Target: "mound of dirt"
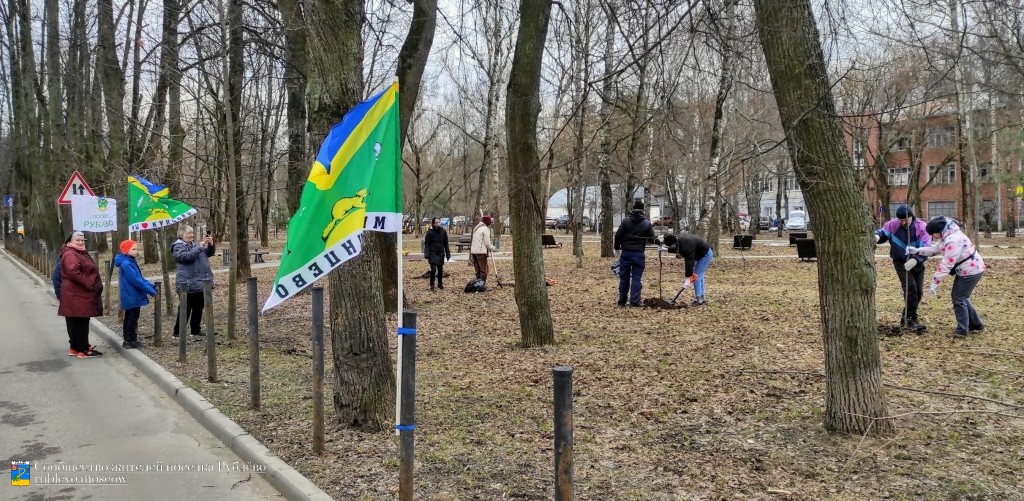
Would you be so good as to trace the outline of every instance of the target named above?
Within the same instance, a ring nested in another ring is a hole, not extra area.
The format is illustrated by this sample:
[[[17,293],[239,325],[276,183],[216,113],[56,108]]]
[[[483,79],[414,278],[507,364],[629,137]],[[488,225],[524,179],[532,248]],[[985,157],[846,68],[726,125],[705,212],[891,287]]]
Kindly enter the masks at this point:
[[[879,323],[877,328],[879,336],[888,337],[898,337],[903,335],[902,328],[898,325],[891,325]]]
[[[663,309],[680,309],[685,308],[688,306],[682,303],[678,304],[672,304],[665,300],[660,298],[648,298],[642,301],[642,306],[646,308]]]

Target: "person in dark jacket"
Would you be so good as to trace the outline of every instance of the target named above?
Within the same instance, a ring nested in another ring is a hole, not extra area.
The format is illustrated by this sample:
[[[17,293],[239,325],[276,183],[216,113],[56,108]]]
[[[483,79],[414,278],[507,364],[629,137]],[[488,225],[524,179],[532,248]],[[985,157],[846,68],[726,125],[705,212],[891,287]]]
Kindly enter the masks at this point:
[[[685,260],[684,279],[683,289],[693,287],[695,296],[691,306],[700,306],[708,304],[705,297],[705,272],[712,262],[714,253],[707,241],[694,235],[684,234],[677,237],[677,255]]]
[[[645,216],[643,202],[638,200],[634,202],[633,208],[628,216],[623,219],[615,234],[613,245],[615,251],[619,252],[619,291],[617,304],[625,307],[628,293],[630,306],[640,307],[642,285],[641,281],[645,266],[645,257],[644,253],[647,243],[654,243],[655,237],[653,227],[650,222]]]
[[[54,290],[54,294],[58,301],[60,300],[61,272],[61,263],[60,252],[59,252],[52,272],[51,279]],[[64,240],[64,246],[66,246],[70,243],[72,236],[70,235]]]
[[[124,312],[123,325],[123,340],[122,347],[128,349],[138,349],[141,345],[137,338],[138,322],[142,306],[149,304],[148,296],[156,296],[157,292],[155,285],[144,278],[137,263],[138,251],[137,242],[129,239],[121,242],[119,248],[120,252],[114,259],[114,265],[119,271],[119,292],[121,308]]]
[[[176,290],[180,290],[183,285],[187,286],[186,316],[189,320],[192,336],[204,336],[201,329],[203,309],[205,307],[204,286],[213,283],[213,275],[209,259],[217,253],[212,238],[208,235],[199,243],[194,242],[194,229],[189,226],[182,226],[179,230],[177,240],[172,244],[171,249],[176,265]],[[176,315],[176,321],[173,332],[173,337],[178,337],[180,315]]]
[[[435,275],[436,279],[437,288],[443,290],[443,265],[446,260],[450,260],[451,256],[448,239],[448,234],[441,224],[440,218],[434,217],[431,222],[431,227],[426,233],[424,240],[424,246],[425,256],[430,266],[429,278],[430,282],[430,290],[435,292]]]
[[[923,282],[926,256],[920,255],[910,256],[907,252],[908,247],[926,247],[930,245],[931,239],[926,230],[926,222],[916,218],[910,206],[902,205],[897,208],[894,219],[890,220],[875,232],[876,244],[890,243],[890,255],[904,294],[904,309],[899,323],[921,335],[927,328],[919,322],[918,310],[923,294]]]
[[[69,242],[62,250],[60,255],[61,265],[61,282],[58,315],[65,317],[69,339],[68,355],[80,358],[90,358],[101,356],[102,353],[89,344],[90,318],[103,316],[101,297],[103,286],[97,265],[86,251],[84,233],[75,231],[72,235]]]

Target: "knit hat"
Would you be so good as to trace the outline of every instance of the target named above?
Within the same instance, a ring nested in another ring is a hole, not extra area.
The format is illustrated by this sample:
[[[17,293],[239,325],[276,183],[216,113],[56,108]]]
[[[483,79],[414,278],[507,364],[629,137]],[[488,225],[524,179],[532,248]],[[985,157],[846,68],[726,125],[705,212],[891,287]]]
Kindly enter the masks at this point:
[[[945,230],[947,223],[946,218],[942,216],[937,216],[929,221],[926,226],[926,232],[929,234],[933,234],[937,233],[941,234]]]
[[[135,240],[128,239],[121,242],[119,246],[119,249],[122,254],[127,254],[136,244]]]
[[[489,216],[483,216],[481,220],[485,225],[489,226],[491,225],[493,221],[492,217],[488,215]]]
[[[907,218],[913,217],[913,212],[910,206],[904,205],[900,205],[896,211],[896,218],[902,219]]]
[[[644,205],[643,201],[639,200],[636,200],[633,205],[632,209],[635,210],[644,210]]]

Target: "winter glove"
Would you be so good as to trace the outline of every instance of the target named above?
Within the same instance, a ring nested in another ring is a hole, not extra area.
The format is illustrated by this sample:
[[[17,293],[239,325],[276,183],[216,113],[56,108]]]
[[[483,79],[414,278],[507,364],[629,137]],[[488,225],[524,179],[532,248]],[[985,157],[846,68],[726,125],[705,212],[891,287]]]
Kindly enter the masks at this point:
[[[919,248],[912,246],[908,246],[906,251],[908,255],[915,254],[917,254],[920,250]]]
[[[905,264],[904,267],[906,271],[910,271],[915,268],[918,264],[918,261],[915,259],[908,259]]]
[[[695,273],[689,277],[688,281],[691,285],[697,281],[698,277],[699,276]]]
[[[874,239],[876,244],[880,242],[880,237],[877,233],[875,234],[874,235]]]
[[[692,287],[692,284],[693,282],[689,280],[685,280],[682,287],[684,289],[688,289]]]
[[[936,295],[939,284],[934,282],[929,286],[929,291],[932,295]]]

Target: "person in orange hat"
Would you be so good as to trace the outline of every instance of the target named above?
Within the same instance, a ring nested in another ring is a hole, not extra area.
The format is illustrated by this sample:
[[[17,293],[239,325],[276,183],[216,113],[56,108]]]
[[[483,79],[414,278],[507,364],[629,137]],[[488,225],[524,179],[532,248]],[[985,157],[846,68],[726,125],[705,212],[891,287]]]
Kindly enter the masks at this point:
[[[138,322],[142,306],[149,304],[148,296],[156,296],[157,292],[154,284],[144,278],[137,263],[138,249],[137,242],[130,239],[121,242],[119,246],[120,253],[114,259],[114,265],[119,269],[119,291],[121,307],[124,311],[122,348],[135,349],[141,346],[138,340]]]

